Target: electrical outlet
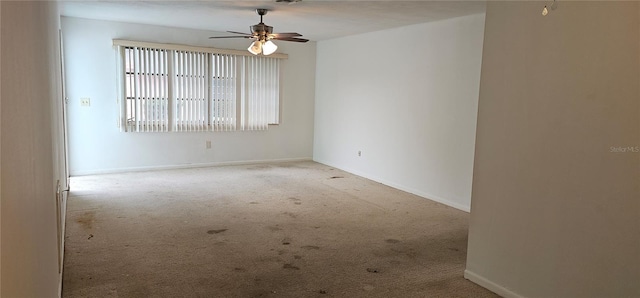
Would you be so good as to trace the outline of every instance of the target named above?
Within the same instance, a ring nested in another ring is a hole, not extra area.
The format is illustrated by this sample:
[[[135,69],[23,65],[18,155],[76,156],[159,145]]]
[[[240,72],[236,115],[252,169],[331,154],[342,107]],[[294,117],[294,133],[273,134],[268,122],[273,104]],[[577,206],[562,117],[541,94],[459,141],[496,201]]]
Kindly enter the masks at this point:
[[[211,149],[211,142],[212,141],[208,140],[206,142],[206,149]]]
[[[90,105],[90,98],[86,97],[88,98],[80,98],[80,105],[83,107],[89,107]]]

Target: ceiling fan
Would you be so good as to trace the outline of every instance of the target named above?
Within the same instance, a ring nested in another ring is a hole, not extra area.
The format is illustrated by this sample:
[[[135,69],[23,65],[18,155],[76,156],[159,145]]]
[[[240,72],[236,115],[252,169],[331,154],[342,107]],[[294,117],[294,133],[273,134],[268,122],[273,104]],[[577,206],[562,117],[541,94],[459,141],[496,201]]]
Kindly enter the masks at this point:
[[[296,33],[273,33],[273,27],[263,23],[263,17],[269,11],[266,9],[256,9],[256,13],[260,16],[260,23],[255,25],[250,26],[251,33],[246,33],[231,31],[226,31],[235,34],[241,34],[238,36],[224,36],[210,37],[210,39],[227,38],[250,38],[254,40],[248,49],[248,51],[255,55],[262,53],[264,55],[270,55],[276,51],[277,47],[271,40],[277,40],[297,42],[308,42],[308,39],[299,38],[303,35]]]

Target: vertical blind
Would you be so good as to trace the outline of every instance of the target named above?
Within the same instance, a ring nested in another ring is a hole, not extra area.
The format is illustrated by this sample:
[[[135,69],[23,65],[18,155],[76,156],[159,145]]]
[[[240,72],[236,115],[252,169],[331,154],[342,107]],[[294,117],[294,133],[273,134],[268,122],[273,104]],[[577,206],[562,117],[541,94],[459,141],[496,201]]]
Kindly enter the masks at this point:
[[[127,49],[124,54],[125,104],[125,126],[134,131],[168,131],[168,103],[169,98],[168,86],[168,54],[166,50],[156,49],[149,49],[133,47]]]
[[[277,59],[271,58],[243,57],[245,61],[247,75],[246,90],[247,93],[242,103],[244,108],[245,113],[242,118],[243,130],[263,130],[267,129],[269,124],[274,124],[278,123],[279,115],[279,102],[272,98],[279,98],[279,64]]]
[[[174,131],[203,131],[208,129],[208,98],[207,83],[208,72],[205,53],[178,51],[174,51],[175,79],[174,84],[175,100],[175,112]]]
[[[236,129],[236,109],[237,95],[236,76],[237,60],[236,56],[228,55],[212,54],[213,63],[212,64],[212,74],[211,81],[212,97],[211,120],[211,126],[214,131],[230,131]]]
[[[121,113],[120,126],[122,131],[143,132],[159,132],[174,131],[181,132],[204,131],[265,130],[271,124],[279,124],[280,74],[279,59],[272,58],[208,52],[119,45],[118,49],[119,57],[121,96]]]

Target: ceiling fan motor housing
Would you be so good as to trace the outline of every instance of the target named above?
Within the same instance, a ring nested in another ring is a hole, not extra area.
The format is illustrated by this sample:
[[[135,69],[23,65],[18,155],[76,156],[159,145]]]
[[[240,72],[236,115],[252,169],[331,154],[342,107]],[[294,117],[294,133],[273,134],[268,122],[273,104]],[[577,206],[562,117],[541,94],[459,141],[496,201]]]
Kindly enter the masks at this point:
[[[252,34],[256,36],[261,40],[267,39],[272,33],[274,28],[263,23],[260,23],[255,25],[251,26],[251,30]]]

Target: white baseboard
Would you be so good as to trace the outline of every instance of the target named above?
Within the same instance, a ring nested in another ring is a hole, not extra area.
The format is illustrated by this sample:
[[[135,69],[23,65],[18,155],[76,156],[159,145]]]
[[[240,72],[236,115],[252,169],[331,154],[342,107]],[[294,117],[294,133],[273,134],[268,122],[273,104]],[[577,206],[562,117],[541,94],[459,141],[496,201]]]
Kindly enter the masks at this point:
[[[82,176],[93,175],[108,174],[132,172],[179,169],[181,169],[211,167],[221,166],[242,165],[287,162],[304,161],[310,161],[313,159],[309,157],[310,158],[294,158],[280,159],[258,160],[231,161],[225,162],[200,163],[192,164],[170,165],[157,166],[135,167],[104,169],[95,170],[77,171],[72,172],[70,176]]]
[[[524,297],[512,291],[489,280],[477,274],[472,272],[467,269],[464,272],[464,278],[465,278],[493,292],[503,297],[508,298],[524,298]]]
[[[60,244],[62,249],[60,259],[62,267],[58,275],[58,297],[62,297],[63,278],[64,270],[63,272],[64,266],[64,253],[66,233],[66,212],[67,208],[68,191],[64,190],[62,191],[61,222],[61,233],[62,231],[61,239],[62,243]]]
[[[463,205],[448,199],[444,198],[411,188],[394,182],[388,181],[372,175],[355,170],[347,168],[337,166],[330,163],[318,160],[313,161],[320,163],[345,171],[374,181],[418,196],[446,205],[465,212],[470,212],[470,206]]]

